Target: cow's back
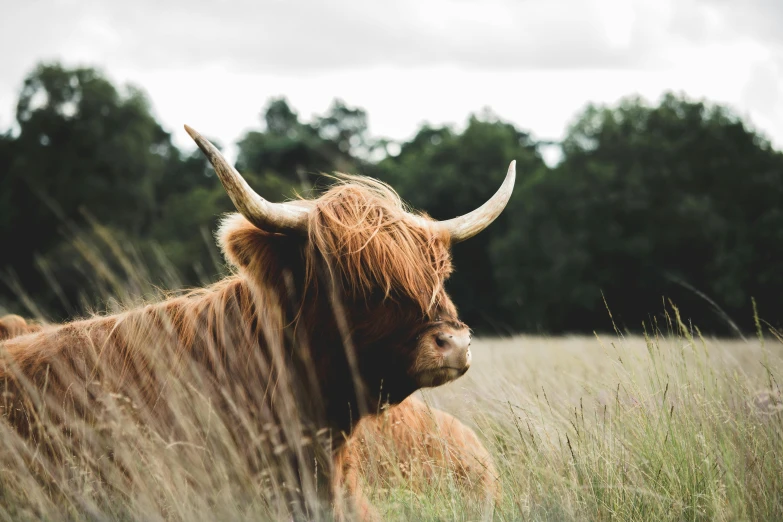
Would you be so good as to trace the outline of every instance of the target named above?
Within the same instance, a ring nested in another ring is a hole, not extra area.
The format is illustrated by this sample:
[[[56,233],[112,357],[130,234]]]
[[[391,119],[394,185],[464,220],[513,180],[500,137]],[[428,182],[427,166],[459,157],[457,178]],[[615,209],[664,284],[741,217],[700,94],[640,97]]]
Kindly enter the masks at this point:
[[[412,396],[396,406],[391,407],[381,415],[365,418],[360,421],[346,444],[335,457],[335,487],[361,520],[378,520],[379,516],[369,501],[365,488],[388,487],[396,485],[422,490],[453,480],[461,488],[461,493],[484,504],[488,508],[500,500],[501,490],[498,474],[493,459],[474,431],[450,414],[428,406],[416,397]]]

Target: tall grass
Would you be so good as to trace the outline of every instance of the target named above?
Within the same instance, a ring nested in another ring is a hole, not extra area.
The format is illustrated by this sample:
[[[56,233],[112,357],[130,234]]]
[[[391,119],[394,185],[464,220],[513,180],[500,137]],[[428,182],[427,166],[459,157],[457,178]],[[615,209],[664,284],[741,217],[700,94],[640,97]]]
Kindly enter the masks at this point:
[[[473,424],[498,462],[505,496],[494,518],[503,520],[783,520],[783,405],[779,385],[783,359],[783,344],[773,336],[762,343],[704,339],[684,328],[674,313],[666,331],[645,337],[612,336],[484,340],[475,348],[476,363],[465,379],[445,388],[424,393],[432,405],[446,409]],[[386,498],[406,497],[405,502],[385,502],[383,494],[376,497],[390,515],[404,508],[409,516],[424,511],[433,521],[462,511],[451,498],[431,499],[424,495],[412,498],[399,492]]]
[[[503,495],[490,518],[501,520],[783,520],[783,407],[779,382],[783,368],[783,340],[775,330],[759,328],[760,336],[750,342],[706,339],[683,321],[678,310],[670,306],[644,337],[627,336],[619,332],[591,337],[482,339],[474,343],[474,365],[467,375],[450,385],[421,393],[429,404],[452,413],[474,428],[493,456],[500,473]],[[251,422],[252,404],[235,403],[233,417],[247,422],[229,422],[195,380],[181,378],[172,380],[166,391],[180,429],[175,437],[164,437],[137,421],[144,416],[130,398],[117,394],[103,396],[101,414],[95,423],[79,425],[79,442],[61,440],[64,459],[54,460],[22,440],[12,429],[0,422],[0,520],[286,520],[281,481],[249,456],[248,445],[271,435]],[[412,484],[402,475],[380,467],[370,471],[380,478],[367,492],[382,514],[391,520],[473,520],[486,516],[462,493],[446,469],[428,484]],[[146,271],[127,261],[135,256],[99,230],[89,241],[81,236],[76,243],[96,277],[92,290],[115,310],[159,295]],[[20,301],[35,315],[36,305],[20,291]],[[165,270],[164,284],[177,286],[176,276]],[[114,255],[115,274],[101,258]],[[312,518],[329,518],[327,509]],[[268,464],[282,462],[270,455]],[[47,433],[60,433],[53,424]]]

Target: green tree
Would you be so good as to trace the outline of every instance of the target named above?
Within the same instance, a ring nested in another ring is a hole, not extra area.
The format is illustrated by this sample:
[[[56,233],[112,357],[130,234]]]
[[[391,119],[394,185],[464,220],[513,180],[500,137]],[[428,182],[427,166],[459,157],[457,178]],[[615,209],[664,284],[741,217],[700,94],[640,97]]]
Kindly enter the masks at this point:
[[[506,307],[518,309],[516,328],[556,331],[611,328],[602,295],[606,298],[619,325],[636,330],[657,310],[662,310],[661,298],[670,298],[700,327],[725,334],[731,329],[727,316],[746,328],[752,327],[751,297],[758,299],[762,309],[775,314],[783,281],[772,260],[783,257],[783,223],[779,207],[783,197],[783,156],[726,108],[667,94],[655,108],[636,98],[624,99],[616,108],[589,106],[572,126],[563,144],[564,159],[560,166],[523,190],[524,204],[510,209],[509,217],[519,224],[493,246]]]
[[[250,131],[238,142],[239,150],[236,167],[243,173],[248,173],[271,190],[283,188],[285,193],[263,192],[270,200],[278,200],[290,196],[294,188],[308,190],[317,180],[321,173],[356,170],[357,161],[350,153],[350,144],[366,136],[366,116],[360,109],[353,109],[340,102],[335,102],[327,115],[317,119],[313,124],[303,123],[284,98],[276,98],[271,100],[265,108],[263,118],[266,128],[260,131]]]
[[[369,136],[367,112],[336,99],[324,113],[304,123],[283,97],[270,100],[263,110],[261,128],[246,133],[239,142],[237,167],[259,193],[274,202],[324,186],[317,175],[337,171],[373,175],[391,184],[408,203],[438,219],[448,219],[476,208],[496,191],[512,158],[517,161],[518,183],[507,209],[487,231],[453,249],[456,270],[448,287],[465,320],[478,330],[494,333],[515,331],[580,332],[611,328],[604,297],[619,327],[637,329],[670,297],[701,328],[720,333],[752,327],[751,297],[756,298],[763,316],[778,326],[782,320],[776,306],[783,291],[783,274],[776,267],[783,254],[783,155],[727,108],[668,94],[654,107],[633,96],[612,107],[589,105],[575,120],[562,144],[563,160],[554,170],[545,167],[534,139],[488,111],[471,116],[464,131],[426,125],[392,157],[390,142]],[[234,208],[201,152],[180,152],[152,114],[146,96],[136,87],[117,88],[97,70],[42,63],[25,79],[17,107],[18,133],[0,134],[0,236],[9,247],[0,254],[0,275],[13,271],[34,300],[62,316],[76,312],[85,298],[119,284],[105,273],[90,287],[100,249],[107,249],[108,267],[126,273],[117,246],[141,265],[155,267],[143,277],[168,287],[176,271],[181,284],[203,283],[223,269],[211,236],[221,214]],[[0,303],[13,307],[15,294],[0,283]]]
[[[12,267],[27,290],[43,299],[49,286],[35,267],[34,258],[54,251],[63,238],[63,233],[85,225],[85,213],[94,217],[98,222],[125,232],[132,237],[144,237],[160,214],[162,199],[159,189],[169,180],[166,173],[179,171],[175,166],[183,162],[169,135],[152,116],[149,103],[142,91],[131,86],[119,90],[97,70],[90,68],[69,69],[55,63],[38,65],[25,80],[18,100],[16,116],[19,131],[16,137],[5,136],[0,144],[0,160],[3,166],[0,176],[0,193],[11,201],[0,214],[0,236],[14,248],[5,250],[1,263],[5,267]],[[65,295],[73,295],[80,282],[69,279],[61,282]]]
[[[319,135],[326,143],[330,144],[332,149],[331,153],[332,157],[338,157],[342,155],[349,154],[354,157],[361,157],[368,154],[374,144],[368,133],[368,118],[366,112],[362,109],[348,106],[343,100],[335,99],[324,117],[317,118],[314,125]]]

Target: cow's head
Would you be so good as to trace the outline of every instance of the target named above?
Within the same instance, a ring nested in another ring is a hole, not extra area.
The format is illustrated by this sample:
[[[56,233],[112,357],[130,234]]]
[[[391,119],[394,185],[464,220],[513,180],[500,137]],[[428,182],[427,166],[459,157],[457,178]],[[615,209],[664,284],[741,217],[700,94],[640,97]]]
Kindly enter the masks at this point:
[[[344,176],[319,199],[272,203],[258,195],[210,142],[186,125],[186,129],[210,161],[239,213],[225,219],[218,238],[228,259],[261,288],[276,288],[295,306],[290,306],[286,321],[295,323],[296,330],[311,347],[314,364],[331,364],[339,351],[354,375],[327,375],[330,394],[336,386],[353,385],[375,407],[380,399],[398,403],[418,388],[441,385],[464,375],[471,363],[469,327],[460,321],[455,307],[443,287],[452,270],[449,246],[478,234],[501,213],[511,195],[515,179],[515,165],[512,161],[503,185],[489,201],[470,213],[447,221],[436,221],[424,215],[408,211],[393,190],[381,182],[367,178]]]

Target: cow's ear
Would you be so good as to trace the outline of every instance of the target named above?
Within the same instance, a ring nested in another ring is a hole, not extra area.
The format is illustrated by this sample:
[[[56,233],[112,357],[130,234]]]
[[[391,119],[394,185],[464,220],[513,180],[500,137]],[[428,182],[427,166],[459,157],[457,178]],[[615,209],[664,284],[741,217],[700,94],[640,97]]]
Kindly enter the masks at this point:
[[[267,245],[269,235],[253,225],[239,213],[233,213],[227,215],[221,222],[216,235],[217,241],[227,261],[237,268],[245,268],[261,255]]]
[[[299,270],[301,263],[301,247],[303,238],[296,235],[285,235],[266,232],[253,225],[245,218],[239,214],[234,213],[226,216],[222,221],[216,235],[218,243],[226,259],[231,265],[244,271],[249,277],[262,283],[268,283],[287,270]]]

